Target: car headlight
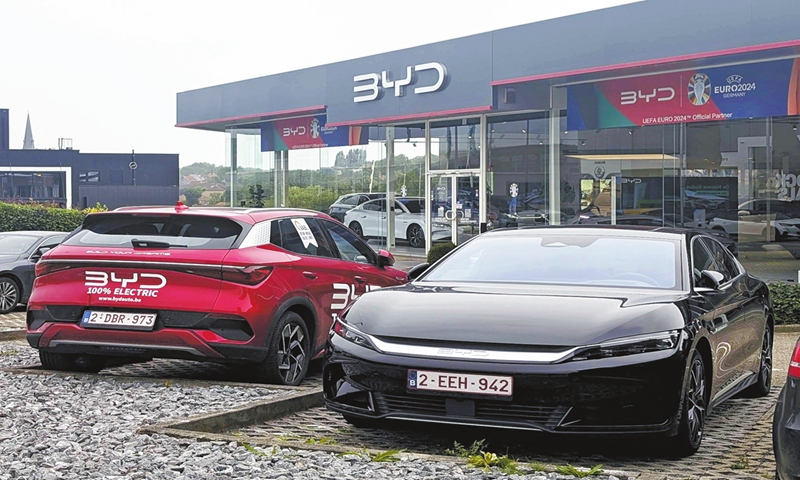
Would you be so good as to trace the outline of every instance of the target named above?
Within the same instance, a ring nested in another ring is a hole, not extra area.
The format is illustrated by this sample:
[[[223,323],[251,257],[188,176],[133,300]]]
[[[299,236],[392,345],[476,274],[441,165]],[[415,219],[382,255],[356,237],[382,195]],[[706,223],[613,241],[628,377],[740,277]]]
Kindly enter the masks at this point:
[[[629,355],[674,349],[679,343],[681,334],[681,330],[673,330],[669,331],[621,338],[608,341],[599,345],[589,346],[579,350],[572,358],[573,361],[580,360],[589,360],[623,356]]]
[[[339,336],[355,344],[372,350],[379,351],[375,346],[367,335],[344,322],[341,318],[337,317],[331,328],[331,333]]]

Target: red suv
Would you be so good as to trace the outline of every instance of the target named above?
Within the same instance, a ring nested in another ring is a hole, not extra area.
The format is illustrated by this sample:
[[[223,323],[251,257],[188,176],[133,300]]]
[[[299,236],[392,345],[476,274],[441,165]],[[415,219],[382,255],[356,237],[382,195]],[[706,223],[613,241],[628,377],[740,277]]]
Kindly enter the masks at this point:
[[[310,359],[321,355],[332,321],[355,298],[370,290],[406,283],[407,273],[392,267],[394,260],[390,252],[377,252],[340,223],[321,213],[296,209],[220,209],[177,207],[131,207],[87,216],[82,226],[36,264],[36,278],[27,313],[27,341],[38,350],[43,367],[58,370],[100,371],[112,357],[136,361],[156,357],[250,364],[258,379],[279,384],[296,385],[304,378]]]

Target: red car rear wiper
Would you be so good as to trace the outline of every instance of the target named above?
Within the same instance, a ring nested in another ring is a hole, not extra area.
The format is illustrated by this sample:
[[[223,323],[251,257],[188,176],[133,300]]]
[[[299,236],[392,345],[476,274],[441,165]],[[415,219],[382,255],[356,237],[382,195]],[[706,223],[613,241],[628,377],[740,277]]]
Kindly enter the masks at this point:
[[[172,248],[187,248],[187,245],[172,244],[168,242],[161,241],[147,240],[140,240],[135,238],[131,239],[131,243],[134,248],[161,248],[165,249]]]

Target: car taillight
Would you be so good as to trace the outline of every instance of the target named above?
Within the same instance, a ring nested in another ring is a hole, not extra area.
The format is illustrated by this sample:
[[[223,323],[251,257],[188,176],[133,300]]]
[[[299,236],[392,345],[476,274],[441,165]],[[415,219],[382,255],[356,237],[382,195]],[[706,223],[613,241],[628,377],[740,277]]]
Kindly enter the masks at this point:
[[[273,268],[269,266],[249,266],[244,268],[230,269],[223,269],[222,274],[222,280],[249,285],[255,285],[259,284],[268,278]]]
[[[35,265],[35,276],[38,277],[49,274],[54,273],[58,271],[69,269],[71,265],[63,263],[41,261]]]
[[[794,350],[788,371],[788,376],[793,378],[800,379],[800,341],[798,341]]]

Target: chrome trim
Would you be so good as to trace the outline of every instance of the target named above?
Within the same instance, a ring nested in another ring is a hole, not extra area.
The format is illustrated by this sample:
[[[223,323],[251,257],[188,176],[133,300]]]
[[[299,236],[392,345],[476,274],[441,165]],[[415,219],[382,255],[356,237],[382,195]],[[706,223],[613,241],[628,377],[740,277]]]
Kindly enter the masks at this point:
[[[47,259],[38,263],[57,263],[80,264],[108,264],[122,267],[131,266],[169,267],[192,268],[215,268],[238,271],[248,268],[247,266],[236,266],[216,264],[183,263],[179,262],[162,262],[127,260],[110,260],[88,259]]]
[[[354,329],[360,334],[364,336],[379,350],[384,353],[417,357],[466,359],[476,361],[496,362],[543,363],[554,363],[569,357],[581,347],[575,347],[559,352],[506,351],[492,350],[464,349],[410,345],[387,342]],[[348,328],[353,329],[349,324]]]
[[[601,348],[633,344],[651,340],[669,340],[673,335],[677,335],[680,340],[681,331],[677,329],[667,331],[649,334],[645,334],[633,336],[623,337],[605,342],[602,343],[598,346]],[[595,347],[594,345],[589,347]]]
[[[82,345],[102,347],[123,348],[131,348],[155,350],[183,351],[191,353],[198,356],[205,356],[193,347],[177,347],[157,345],[124,344],[117,343],[85,341],[66,340],[53,340],[49,342],[48,347],[54,347],[60,345]]]

